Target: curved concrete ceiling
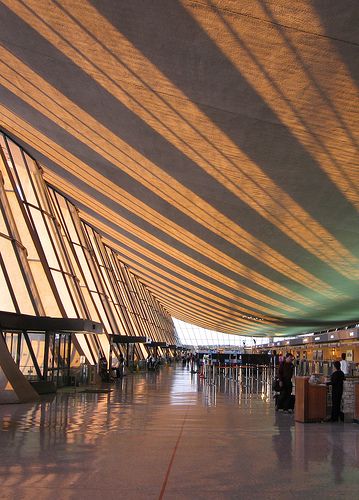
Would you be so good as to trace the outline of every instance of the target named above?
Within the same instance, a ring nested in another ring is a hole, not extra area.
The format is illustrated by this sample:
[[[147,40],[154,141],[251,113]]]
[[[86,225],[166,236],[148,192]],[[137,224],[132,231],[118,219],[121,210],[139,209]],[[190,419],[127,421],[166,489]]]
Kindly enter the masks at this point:
[[[42,163],[47,181],[73,199],[81,209],[83,218],[97,227],[176,318],[222,332],[255,335],[286,335],[358,320],[359,274],[359,230],[358,105],[359,15],[356,0],[330,1],[245,0],[151,1],[80,0],[3,0],[1,4],[0,65],[0,126],[31,151]]]

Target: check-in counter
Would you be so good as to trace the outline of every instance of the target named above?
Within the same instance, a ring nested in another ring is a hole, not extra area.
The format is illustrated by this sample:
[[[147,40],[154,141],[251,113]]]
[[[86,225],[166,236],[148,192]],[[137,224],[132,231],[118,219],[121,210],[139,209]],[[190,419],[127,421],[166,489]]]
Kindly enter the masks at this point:
[[[327,386],[323,384],[309,384],[309,377],[295,377],[295,393],[296,397],[295,406],[295,420],[299,422],[316,422],[324,420],[326,418],[327,406]]]

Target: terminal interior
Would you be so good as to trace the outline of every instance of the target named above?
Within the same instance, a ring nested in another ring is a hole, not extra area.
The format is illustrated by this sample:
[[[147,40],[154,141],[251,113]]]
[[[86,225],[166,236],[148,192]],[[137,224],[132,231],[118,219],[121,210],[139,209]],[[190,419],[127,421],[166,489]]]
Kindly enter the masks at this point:
[[[359,12],[356,0],[297,1],[271,0],[158,0],[154,2],[101,0],[2,0],[0,7],[0,453],[0,499],[127,498],[131,499],[232,498],[355,498],[359,481],[359,253],[358,78]],[[344,371],[339,421],[333,421],[336,370]],[[288,369],[293,408],[282,407],[284,371]]]

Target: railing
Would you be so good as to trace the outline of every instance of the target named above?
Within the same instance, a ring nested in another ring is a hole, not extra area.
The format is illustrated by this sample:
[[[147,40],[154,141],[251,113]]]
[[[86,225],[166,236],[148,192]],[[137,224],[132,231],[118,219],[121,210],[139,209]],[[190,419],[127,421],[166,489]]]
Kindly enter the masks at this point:
[[[200,375],[203,378],[210,384],[216,385],[221,377],[222,378],[233,381],[235,383],[245,384],[247,385],[249,381],[253,382],[258,381],[269,383],[276,373],[276,367],[269,365],[245,365],[231,364],[227,365],[209,364],[203,364],[201,368]]]

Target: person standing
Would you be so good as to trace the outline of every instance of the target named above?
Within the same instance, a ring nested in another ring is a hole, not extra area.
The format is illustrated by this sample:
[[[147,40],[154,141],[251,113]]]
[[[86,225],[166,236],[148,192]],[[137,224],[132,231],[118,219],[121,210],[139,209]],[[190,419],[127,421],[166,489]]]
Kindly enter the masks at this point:
[[[101,355],[100,359],[99,360],[99,374],[102,382],[108,382],[109,380],[109,375],[107,363],[107,360],[105,356]]]
[[[271,354],[271,363],[274,369],[276,367],[279,362],[278,356],[276,350],[273,350]]]
[[[345,375],[341,369],[341,364],[339,361],[335,361],[334,364],[335,371],[332,373],[330,381],[326,384],[332,386],[332,407],[331,418],[328,420],[332,422],[337,422],[339,419],[344,422],[344,414],[341,410],[341,403],[343,391],[343,383],[345,379]]]
[[[293,387],[292,380],[294,369],[293,360],[293,356],[291,353],[287,353],[285,359],[280,364],[278,373],[279,383],[280,389],[281,389],[278,403],[278,407],[286,412],[293,410],[292,406],[292,391]]]
[[[346,360],[346,353],[342,353],[341,355],[340,368],[344,375],[348,375],[349,371],[349,366],[347,361]]]
[[[116,371],[117,377],[117,378],[121,378],[123,376],[124,364],[124,357],[121,351],[118,358],[118,363]]]

